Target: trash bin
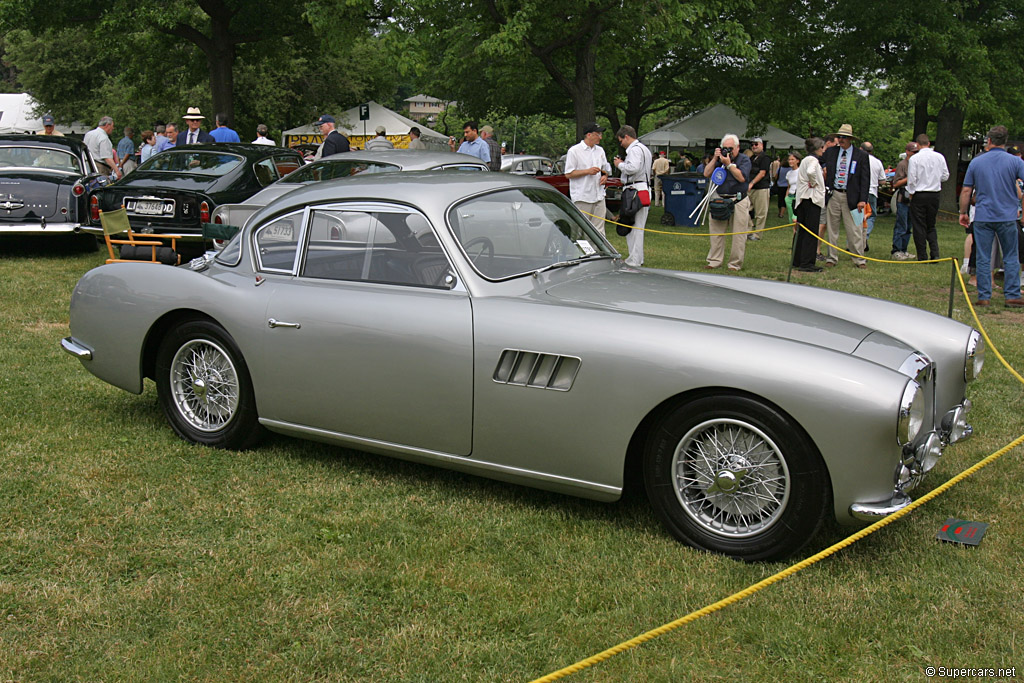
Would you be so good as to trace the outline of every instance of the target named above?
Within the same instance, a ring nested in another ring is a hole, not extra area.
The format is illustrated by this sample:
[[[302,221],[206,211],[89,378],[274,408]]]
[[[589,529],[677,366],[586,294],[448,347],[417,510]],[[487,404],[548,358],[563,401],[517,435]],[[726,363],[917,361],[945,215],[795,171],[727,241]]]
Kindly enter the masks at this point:
[[[697,223],[698,214],[690,217],[697,205],[703,200],[708,188],[708,179],[701,174],[691,172],[685,173],[668,174],[661,176],[662,188],[665,200],[665,212],[662,218],[662,224],[695,227]]]

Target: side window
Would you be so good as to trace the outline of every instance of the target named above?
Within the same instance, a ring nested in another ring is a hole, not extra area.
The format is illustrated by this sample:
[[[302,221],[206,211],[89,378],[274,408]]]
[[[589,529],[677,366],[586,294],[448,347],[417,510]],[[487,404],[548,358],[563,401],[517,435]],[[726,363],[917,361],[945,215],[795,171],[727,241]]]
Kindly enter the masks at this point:
[[[254,233],[255,252],[257,256],[259,270],[284,273],[293,273],[295,265],[303,216],[302,210],[275,219],[259,228]]]
[[[282,177],[298,169],[302,165],[297,156],[287,155],[289,156],[277,156],[273,157],[273,161],[278,177]]]
[[[549,175],[553,173],[553,165],[551,161],[546,159],[544,160],[539,160],[539,169],[541,174],[545,175]]]
[[[327,209],[314,211],[302,275],[310,278],[381,283],[425,287],[450,288],[445,279],[450,270],[449,263],[436,238],[429,222],[419,213],[404,211],[372,211]]]
[[[276,181],[279,177],[276,167],[272,159],[262,159],[254,165],[254,170],[257,180],[261,186],[266,186]]]

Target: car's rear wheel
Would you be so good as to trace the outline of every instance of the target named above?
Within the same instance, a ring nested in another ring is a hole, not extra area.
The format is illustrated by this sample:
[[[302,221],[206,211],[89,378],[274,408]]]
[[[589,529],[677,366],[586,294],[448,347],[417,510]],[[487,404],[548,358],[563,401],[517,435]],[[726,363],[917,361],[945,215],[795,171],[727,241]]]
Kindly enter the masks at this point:
[[[747,396],[721,395],[705,397],[677,406],[662,419],[649,440],[645,453],[643,475],[649,499],[670,532],[677,538],[696,547],[750,561],[782,559],[794,553],[809,541],[825,518],[831,499],[829,478],[820,454],[800,427],[775,407]]]
[[[255,442],[261,434],[251,381],[241,353],[231,337],[217,324],[203,319],[181,323],[167,334],[159,347],[156,363],[156,381],[160,404],[174,431],[185,440],[205,445],[231,449],[245,448]]]

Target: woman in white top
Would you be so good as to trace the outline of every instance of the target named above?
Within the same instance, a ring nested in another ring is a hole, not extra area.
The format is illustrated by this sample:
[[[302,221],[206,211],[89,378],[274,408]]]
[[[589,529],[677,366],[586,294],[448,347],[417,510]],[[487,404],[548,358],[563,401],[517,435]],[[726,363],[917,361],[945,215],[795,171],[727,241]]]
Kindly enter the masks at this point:
[[[142,132],[143,145],[141,147],[141,163],[145,162],[155,153],[156,139],[155,133],[151,130],[146,130]]]
[[[796,219],[799,225],[793,256],[793,267],[802,272],[819,272],[823,269],[815,265],[815,259],[817,248],[817,240],[815,236],[822,212],[825,206],[825,184],[822,169],[819,161],[824,149],[824,141],[818,137],[812,137],[805,140],[805,147],[808,153],[800,163],[797,171],[795,200],[796,208]]]
[[[802,155],[798,152],[793,152],[788,155],[787,160],[788,169],[784,169],[780,171],[780,176],[784,175],[786,184],[786,194],[784,202],[787,209],[790,223],[796,221],[794,202],[797,190],[798,168],[802,159]]]

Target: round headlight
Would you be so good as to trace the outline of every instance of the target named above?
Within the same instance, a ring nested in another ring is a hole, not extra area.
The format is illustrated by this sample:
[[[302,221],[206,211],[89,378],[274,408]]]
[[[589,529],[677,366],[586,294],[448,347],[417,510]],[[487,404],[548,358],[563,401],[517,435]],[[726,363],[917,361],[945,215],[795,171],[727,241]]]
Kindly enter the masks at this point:
[[[965,380],[969,382],[972,381],[978,377],[984,364],[984,359],[985,347],[982,337],[978,331],[972,330],[967,347],[965,361]]]
[[[900,404],[897,425],[897,439],[900,446],[904,446],[912,443],[920,431],[924,421],[924,396],[920,385],[915,381],[910,381],[906,386]]]

